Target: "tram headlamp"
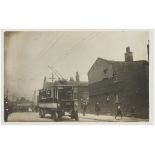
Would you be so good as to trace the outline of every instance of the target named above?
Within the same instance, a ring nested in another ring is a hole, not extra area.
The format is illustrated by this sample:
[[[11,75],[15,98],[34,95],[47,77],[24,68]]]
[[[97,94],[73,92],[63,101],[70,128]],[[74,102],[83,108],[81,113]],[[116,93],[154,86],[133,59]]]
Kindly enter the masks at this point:
[[[58,103],[58,107],[60,107],[60,103]]]

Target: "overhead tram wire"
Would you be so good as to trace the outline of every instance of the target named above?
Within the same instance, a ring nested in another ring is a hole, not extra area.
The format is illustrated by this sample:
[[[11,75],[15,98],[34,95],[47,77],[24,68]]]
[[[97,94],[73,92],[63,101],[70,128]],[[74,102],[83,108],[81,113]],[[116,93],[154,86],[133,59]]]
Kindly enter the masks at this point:
[[[62,32],[59,36],[59,33],[56,38],[52,43],[53,44],[50,44],[48,48],[45,48],[47,49],[43,51],[45,52],[41,52],[43,53],[39,56],[38,57],[35,61],[39,61],[37,59],[43,58],[44,55],[46,55],[46,53],[50,52],[48,50],[53,47],[54,47],[56,43],[60,40],[63,34]],[[29,65],[29,67],[30,67],[30,66]],[[39,73],[40,73],[40,72],[39,71]],[[38,76],[38,73],[37,74]],[[24,75],[24,77],[25,77],[25,76]]]
[[[46,44],[44,48],[43,46],[43,48],[40,53],[39,53],[37,57],[39,58],[40,55],[47,49],[48,49],[51,44],[51,40],[52,42],[51,38],[50,40],[47,44],[47,46]],[[29,69],[30,66],[31,68],[32,63],[27,65]],[[37,60],[36,57],[32,60],[35,61]],[[56,37],[58,35],[57,33]]]
[[[60,78],[64,80],[64,77],[52,66],[48,66],[49,68],[55,72],[55,74],[58,74],[59,78],[62,77]]]
[[[45,49],[48,49],[51,45],[51,43],[49,43],[53,40],[50,39],[50,40],[46,46],[48,48],[45,48],[41,51],[45,51]],[[27,69],[29,69],[31,67],[32,63],[27,65]],[[27,73],[25,72],[26,75],[23,75],[22,79],[26,77]],[[37,61],[37,59],[35,59],[32,61]],[[40,52],[39,55],[42,53],[44,52]],[[58,35],[59,34],[55,35],[58,36]],[[55,38],[54,42],[56,40]],[[33,78],[35,77],[34,75]],[[39,56],[38,57],[39,59]],[[37,73],[37,75],[38,75],[38,74]]]
[[[57,38],[55,40],[51,45],[52,46],[48,46],[50,47],[44,52],[40,58],[42,58],[48,53],[50,48],[54,47],[58,41],[62,38],[63,34],[62,32],[58,37],[57,35]],[[39,73],[41,73],[40,71]],[[37,74],[38,76],[38,73]]]
[[[82,42],[84,42],[88,40],[92,40],[93,39],[98,35],[96,31],[95,35],[94,32],[92,32],[93,34],[92,35],[88,37],[83,39],[83,40],[80,41],[69,49],[65,51],[71,51],[65,53],[56,59],[56,60],[52,65],[52,66],[56,64],[58,61],[59,63],[59,59],[60,61],[63,57],[75,52],[76,51],[72,51],[69,50],[71,50],[77,46]],[[81,46],[83,47],[86,45]]]
[[[57,74],[52,68],[53,67],[49,66],[48,67],[52,72],[53,74],[53,71],[55,75],[56,75],[58,79],[60,78]]]
[[[45,48],[41,51],[43,52],[40,52],[36,59],[32,60],[34,61],[38,61],[41,57],[42,59],[42,57],[46,51],[47,52],[51,47],[52,45],[53,47],[53,43],[54,45],[57,40],[58,37],[59,39],[59,33],[58,35],[57,33],[56,38],[51,44],[50,41],[51,43],[51,38],[46,47],[48,48]],[[29,67],[27,68],[30,68],[32,64],[33,63],[29,64]]]
[[[77,43],[73,45],[70,49],[65,50],[65,51],[69,51],[80,45],[82,43],[87,41],[88,40],[92,40],[93,39],[98,35],[97,32],[90,32],[87,36],[87,37],[81,40]],[[60,60],[65,56],[74,52],[76,51],[70,51],[72,52],[67,52],[62,55],[55,60],[57,61],[54,61],[53,65],[52,63],[52,66],[56,64],[58,61],[59,63],[59,59]],[[61,36],[57,37],[57,40],[56,38],[52,45],[54,44],[55,45],[57,41],[61,39],[62,36],[60,37]],[[43,54],[45,55],[46,54],[49,52],[47,50],[49,49],[49,48],[45,51],[47,52]],[[37,76],[38,74],[39,73],[36,74]],[[38,72],[40,73],[42,72]],[[33,77],[35,77],[34,75]]]
[[[94,35],[94,32],[90,32],[87,37],[81,40],[77,43],[73,45],[70,49],[64,50],[66,51],[70,50],[74,48],[80,44],[80,43],[85,41],[89,39],[89,38],[93,36],[91,35]],[[62,33],[58,36],[57,37],[53,43],[51,45],[55,46],[55,45],[61,38],[64,34],[65,33]],[[51,46],[49,46],[47,50],[46,48],[46,50],[42,55],[42,56],[47,54],[49,51],[48,51],[50,47],[51,49]],[[38,75],[40,73],[42,72],[40,72],[35,75]],[[41,56],[40,58],[42,58]],[[35,77],[34,75],[33,77]],[[63,55],[62,54],[62,56],[63,56]],[[36,59],[36,61],[37,61],[37,60]]]
[[[57,35],[57,38],[55,40],[43,54],[42,52],[42,55],[38,58],[43,58],[45,55],[49,53],[49,49],[55,46],[58,41],[62,38],[63,34],[62,31],[58,37]]]
[[[50,66],[54,69],[52,70],[56,70],[55,71],[63,80],[63,76],[53,67],[55,66]]]
[[[70,49],[65,50],[65,51],[69,51],[72,50],[81,44],[82,43],[86,41],[86,40],[90,40],[88,39],[92,37],[93,34],[94,36],[94,33],[92,32],[90,33],[89,33],[87,37],[81,40],[77,43],[73,45]],[[69,55],[67,54],[72,53],[72,51],[71,52],[67,52],[62,55],[59,57],[57,58],[59,59],[56,60],[53,65],[55,64],[56,61],[57,63],[57,61],[58,60],[65,56],[65,55]],[[74,51],[73,50],[73,52],[74,52]]]
[[[46,50],[48,50],[52,43],[51,44],[52,39],[50,39],[46,47],[47,48],[44,48],[38,55],[39,58]],[[54,43],[57,38],[58,34],[55,35],[56,39],[52,42]]]
[[[79,45],[81,44],[79,43],[87,42],[85,41],[90,40],[97,36],[96,32],[95,34],[93,33],[94,34],[90,33],[87,37],[81,40],[77,43],[72,46],[69,50],[65,50],[68,51],[69,51],[73,49]],[[62,38],[60,36],[56,38],[52,45],[56,46],[55,45],[56,43],[59,39],[57,38]],[[76,51],[70,51],[72,52],[66,52],[63,56],[62,54],[63,57]],[[60,56],[57,60],[56,62],[55,60],[55,63],[59,61],[61,58]],[[51,46],[50,46],[46,49],[48,50]],[[46,54],[48,53],[48,51],[43,54],[47,53]],[[84,46],[85,46],[85,45],[84,44]],[[37,74],[38,76],[38,73]],[[55,72],[55,74],[56,74],[56,73]],[[34,75],[34,77],[35,77],[35,76]]]
[[[69,51],[80,45],[82,43],[88,41],[86,40],[90,40],[94,38],[95,37],[97,37],[95,36],[99,34],[94,33],[96,34],[93,33],[92,35],[90,32],[89,36],[88,36],[85,38],[81,40],[77,43],[73,45],[70,49],[64,51]],[[57,42],[57,41],[61,39],[60,35],[59,37],[56,38],[52,45],[55,46],[55,45]],[[45,55],[50,51],[48,51],[51,46],[50,46],[45,50],[47,51],[43,52],[44,53],[40,55]],[[76,51],[72,51],[71,52],[67,52],[61,56],[63,56],[63,57]],[[55,62],[53,65],[58,62],[61,58],[60,56]],[[38,76],[38,73],[37,74]]]

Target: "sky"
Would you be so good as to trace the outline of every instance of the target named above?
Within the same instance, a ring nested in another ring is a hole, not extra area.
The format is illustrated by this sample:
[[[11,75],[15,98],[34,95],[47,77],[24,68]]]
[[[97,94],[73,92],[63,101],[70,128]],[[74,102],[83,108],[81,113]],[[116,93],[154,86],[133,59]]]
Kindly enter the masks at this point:
[[[80,77],[80,81],[88,81],[87,73],[95,61],[99,57],[105,59],[119,61],[124,61],[124,54],[128,45],[133,53],[133,57],[134,61],[141,60],[148,60],[147,49],[147,45],[149,38],[149,32],[147,31],[105,31],[87,31],[81,31],[20,31],[4,32],[4,76],[5,94],[8,88],[9,96],[15,99],[17,98],[24,97],[28,99],[32,99],[33,91],[36,89],[41,89],[43,85],[43,80],[46,75],[48,81],[52,80],[48,78],[52,77],[52,72],[47,66],[54,66],[65,79],[68,79],[72,76],[75,80],[75,75],[78,70]]]

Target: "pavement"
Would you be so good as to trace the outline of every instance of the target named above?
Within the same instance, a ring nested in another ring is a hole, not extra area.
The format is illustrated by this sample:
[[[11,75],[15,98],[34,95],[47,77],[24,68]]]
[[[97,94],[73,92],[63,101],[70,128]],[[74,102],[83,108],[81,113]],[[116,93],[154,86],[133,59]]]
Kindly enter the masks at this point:
[[[119,117],[118,116],[115,120],[115,116],[106,115],[102,115],[88,114],[86,113],[84,117],[82,113],[79,113],[79,119],[88,119],[100,122],[149,122],[149,119],[138,118],[132,117],[121,117],[123,118]]]

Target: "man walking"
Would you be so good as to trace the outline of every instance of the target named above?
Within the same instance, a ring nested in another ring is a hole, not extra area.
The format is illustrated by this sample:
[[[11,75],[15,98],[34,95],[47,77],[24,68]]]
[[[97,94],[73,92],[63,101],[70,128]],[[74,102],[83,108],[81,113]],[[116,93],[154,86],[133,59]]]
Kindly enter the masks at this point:
[[[96,115],[99,115],[100,110],[99,103],[98,101],[95,105],[95,111]]]
[[[116,120],[117,116],[120,116],[122,120],[122,115],[121,106],[119,104],[117,107],[117,111],[115,117]]]

